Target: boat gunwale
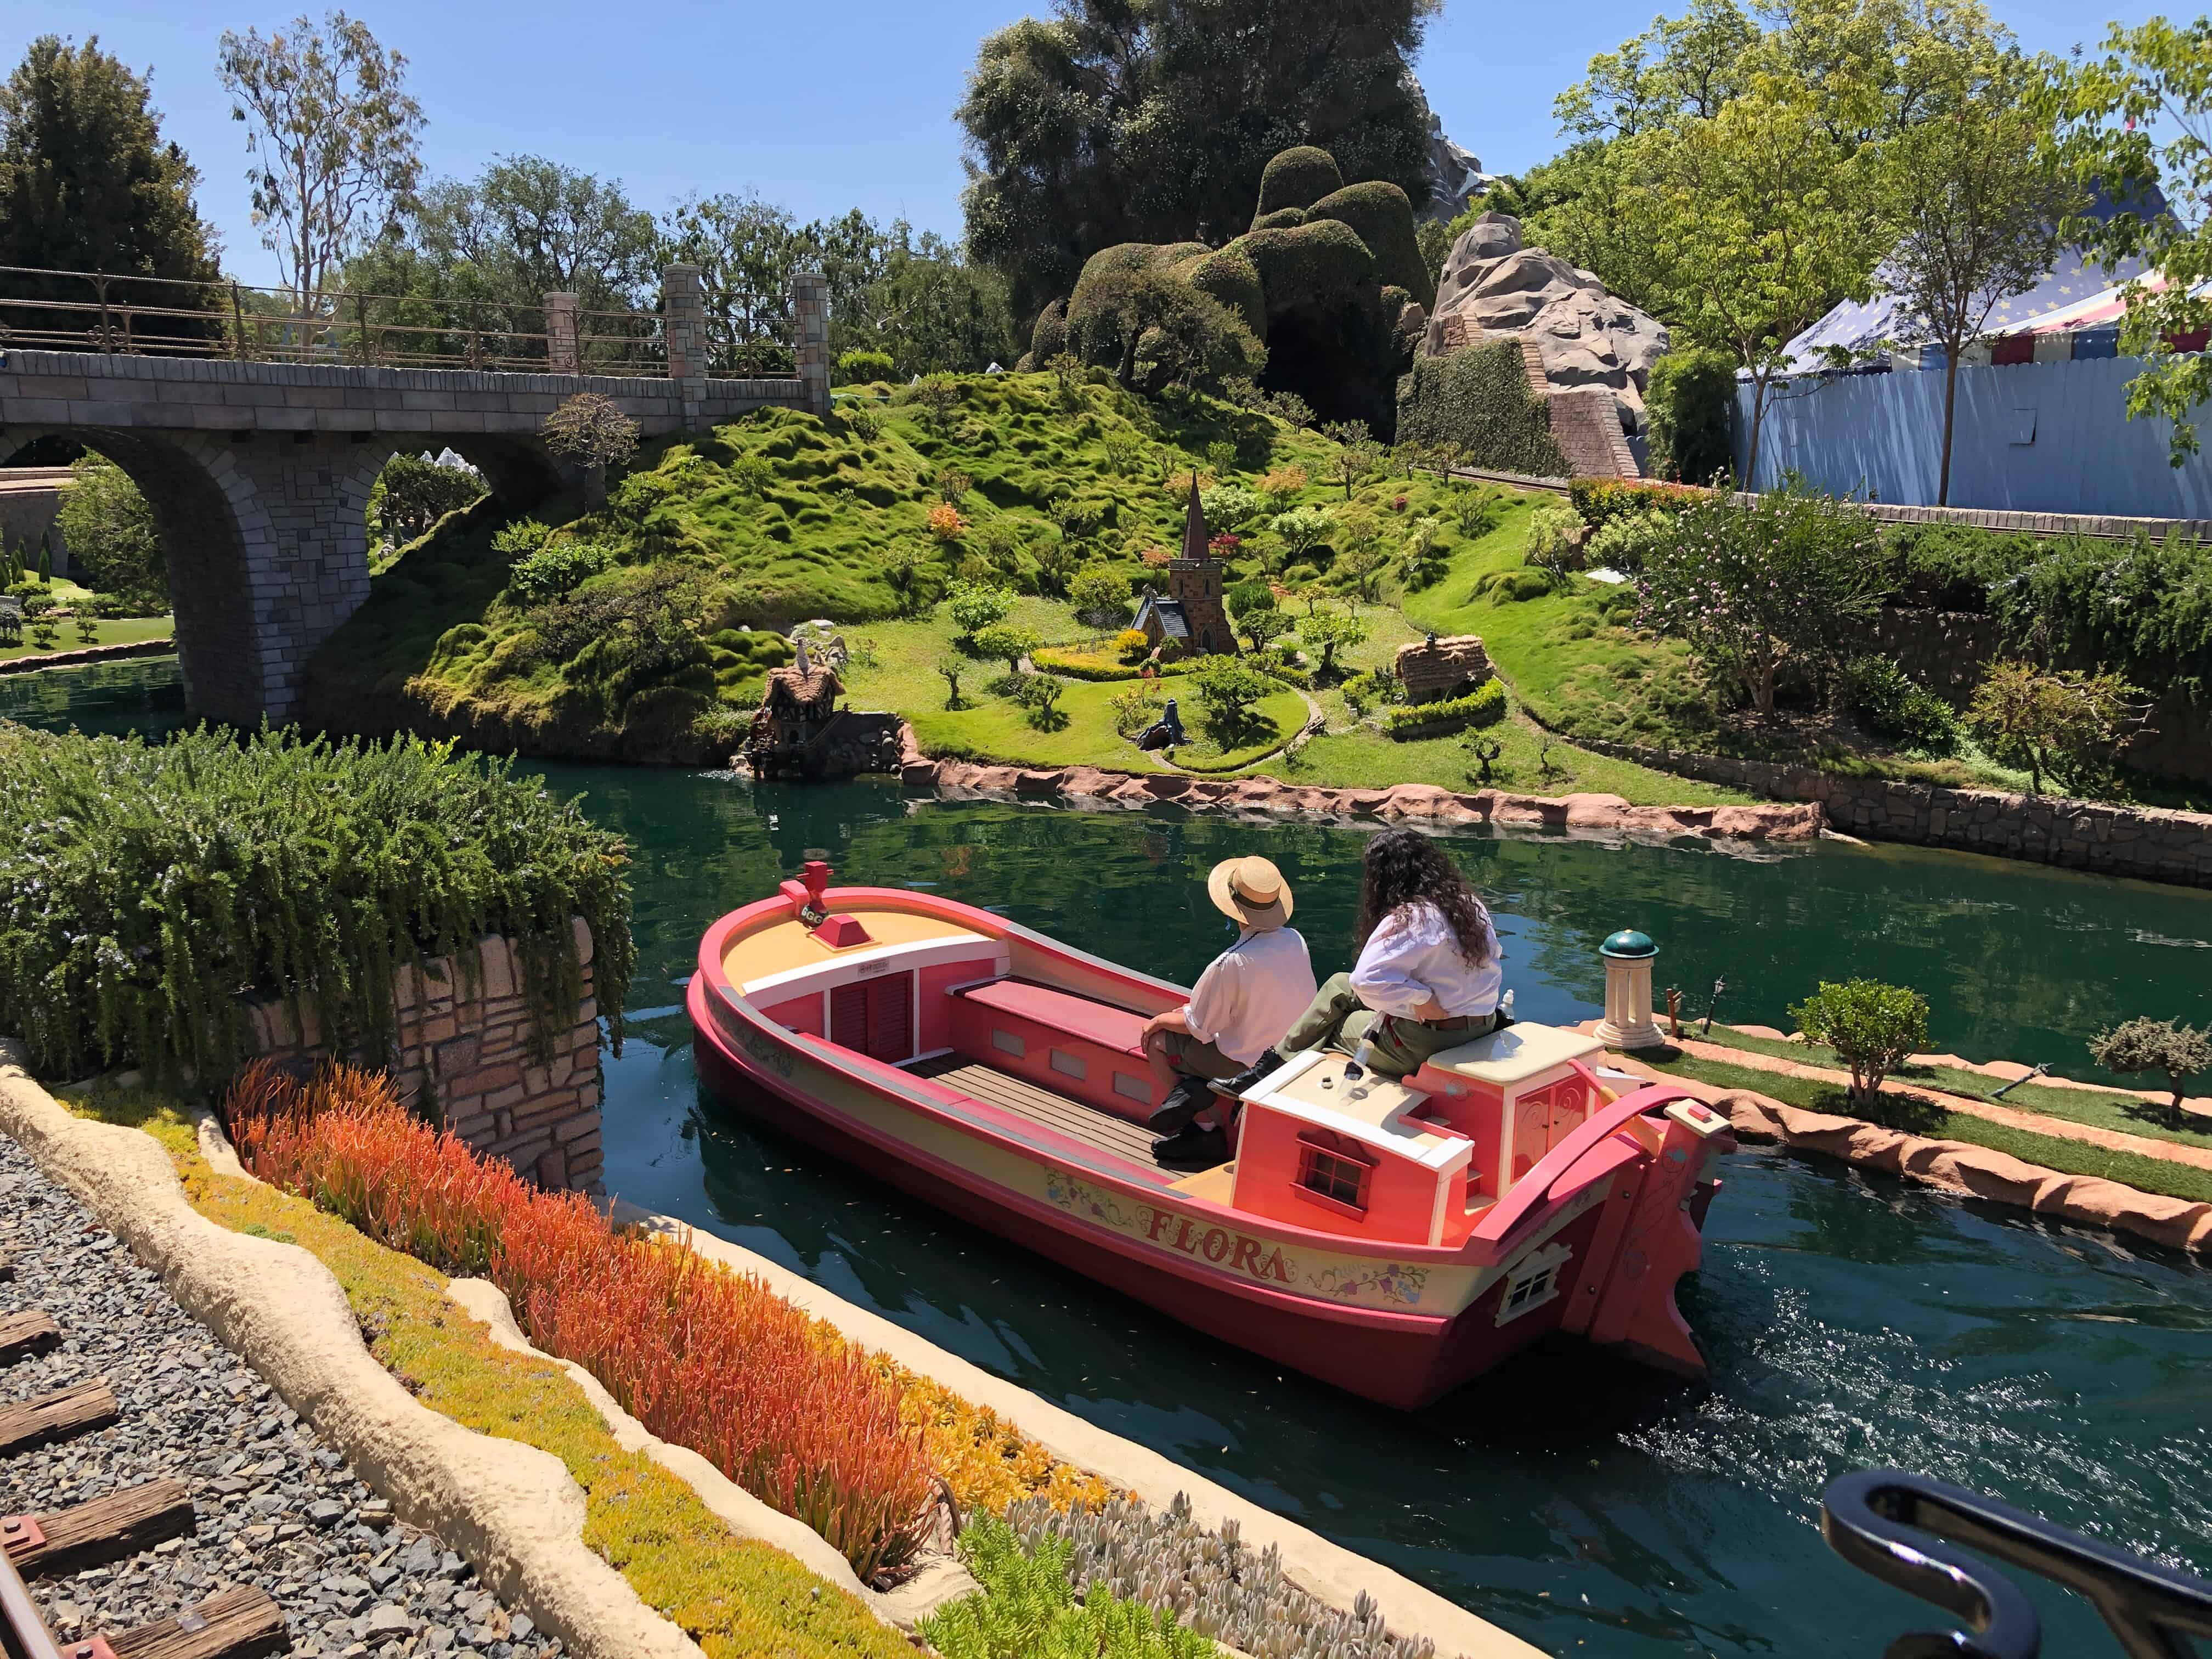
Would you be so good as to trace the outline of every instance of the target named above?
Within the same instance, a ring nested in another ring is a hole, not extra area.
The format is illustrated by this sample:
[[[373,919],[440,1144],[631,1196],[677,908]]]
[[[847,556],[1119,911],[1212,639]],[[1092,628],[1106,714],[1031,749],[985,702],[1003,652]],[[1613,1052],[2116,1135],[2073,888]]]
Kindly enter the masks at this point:
[[[1587,1181],[1566,1194],[1557,1191],[1577,1164],[1638,1116],[1691,1094],[1676,1085],[1655,1083],[1592,1115],[1534,1165],[1458,1244],[1383,1243],[1262,1217],[1202,1197],[1146,1183],[1095,1161],[1105,1158],[1133,1170],[1134,1165],[1006,1110],[809,1033],[793,1032],[753,1007],[728,977],[724,957],[740,933],[791,913],[793,900],[780,893],[730,911],[708,927],[700,943],[698,988],[770,1042],[845,1077],[896,1104],[923,1110],[966,1132],[994,1135],[1024,1155],[1042,1151],[1114,1186],[1118,1195],[1156,1206],[1164,1192],[1194,1212],[1229,1220],[1244,1232],[1297,1248],[1422,1265],[1490,1268],[1509,1261],[1559,1208],[1588,1188]],[[1151,994],[1187,995],[1183,988],[1074,948],[997,914],[949,897],[904,889],[847,887],[826,890],[821,902],[832,907],[878,905],[958,921],[994,941],[1015,938],[1045,956],[1070,961]],[[1286,1300],[1302,1307],[1345,1310],[1346,1304],[1324,1303],[1204,1273],[1204,1281]],[[1065,1141],[1069,1152],[1042,1148],[1009,1131],[1016,1122]],[[775,1087],[747,1055],[720,1043],[726,1057],[765,1086]],[[876,1136],[824,1102],[808,1100],[802,1109],[830,1112],[851,1132]],[[1025,1206],[1034,1201],[996,1182],[982,1181],[992,1191]],[[950,1174],[956,1168],[900,1139],[898,1145]],[[982,1123],[948,1109],[973,1106],[987,1114]],[[1362,1309],[1357,1311],[1400,1320],[1431,1318]],[[1132,1250],[1139,1259],[1169,1261],[1164,1254]],[[1038,1206],[1040,1215],[1065,1216],[1065,1212]],[[695,1019],[695,1028],[707,1031],[713,1023]]]

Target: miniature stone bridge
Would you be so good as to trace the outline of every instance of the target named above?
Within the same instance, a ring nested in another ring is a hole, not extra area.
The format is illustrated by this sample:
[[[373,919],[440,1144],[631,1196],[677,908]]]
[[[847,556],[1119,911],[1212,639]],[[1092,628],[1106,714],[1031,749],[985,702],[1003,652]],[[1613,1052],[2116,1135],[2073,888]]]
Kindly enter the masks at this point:
[[[699,429],[768,405],[827,412],[826,282],[805,275],[793,283],[796,377],[749,380],[709,379],[697,270],[678,265],[667,272],[665,378],[383,368],[38,350],[0,351],[0,462],[35,438],[59,434],[108,457],[130,476],[149,500],[162,535],[187,704],[194,713],[238,724],[282,723],[297,714],[307,660],[368,597],[370,579],[364,512],[372,484],[393,453],[451,448],[477,466],[501,503],[525,508],[559,486],[562,473],[538,436],[542,421],[566,398],[586,390],[610,398],[651,437]]]

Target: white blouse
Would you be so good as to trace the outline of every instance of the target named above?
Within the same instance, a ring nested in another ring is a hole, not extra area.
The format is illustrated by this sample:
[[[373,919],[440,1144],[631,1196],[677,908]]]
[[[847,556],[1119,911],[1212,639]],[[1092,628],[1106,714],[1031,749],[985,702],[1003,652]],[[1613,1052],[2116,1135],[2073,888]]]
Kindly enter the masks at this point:
[[[1445,1018],[1486,1015],[1496,1010],[1502,989],[1502,954],[1488,912],[1479,905],[1486,960],[1478,966],[1462,955],[1448,919],[1437,906],[1424,899],[1401,907],[1382,920],[1363,948],[1351,975],[1352,987],[1365,1006],[1380,1012],[1409,1018],[1431,995],[1443,1005]]]

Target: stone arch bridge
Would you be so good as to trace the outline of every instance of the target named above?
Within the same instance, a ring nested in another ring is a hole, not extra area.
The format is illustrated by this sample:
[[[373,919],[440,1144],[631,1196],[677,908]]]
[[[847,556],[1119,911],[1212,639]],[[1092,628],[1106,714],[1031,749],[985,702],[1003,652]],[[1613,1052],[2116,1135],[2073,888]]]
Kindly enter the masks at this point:
[[[149,500],[161,532],[188,707],[196,714],[241,725],[284,722],[296,714],[307,660],[368,596],[369,577],[365,509],[371,485],[394,453],[450,447],[476,465],[501,502],[525,508],[559,486],[561,473],[538,435],[543,420],[566,398],[586,390],[611,398],[650,437],[702,429],[763,406],[827,410],[826,283],[802,276],[793,293],[798,374],[791,378],[730,380],[708,376],[696,272],[670,271],[665,378],[364,367],[39,350],[0,351],[0,464],[32,440],[58,434],[101,453],[124,469]]]

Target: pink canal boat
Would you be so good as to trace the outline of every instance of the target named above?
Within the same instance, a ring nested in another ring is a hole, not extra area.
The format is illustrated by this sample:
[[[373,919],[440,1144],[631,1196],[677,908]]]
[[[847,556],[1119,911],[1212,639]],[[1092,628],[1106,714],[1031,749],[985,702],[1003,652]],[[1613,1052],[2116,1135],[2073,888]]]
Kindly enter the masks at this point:
[[[706,932],[688,998],[700,1076],[720,1098],[874,1177],[1223,1340],[1390,1407],[1424,1407],[1547,1333],[1562,1332],[1681,1376],[1702,1376],[1706,1364],[1674,1301],[1677,1279],[1697,1267],[1719,1157],[1735,1146],[1725,1118],[1669,1085],[1617,1090],[1595,1067],[1600,1044],[1577,1033],[1526,1022],[1439,1054],[1404,1082],[1346,1076],[1347,1056],[1318,1051],[1297,1056],[1244,1098],[1230,1164],[1192,1176],[1158,1168],[1144,1123],[1157,1095],[1138,1037],[1144,1019],[1187,1000],[1185,989],[1070,948],[988,911],[923,892],[830,886],[818,862],[775,895],[723,916]]]

